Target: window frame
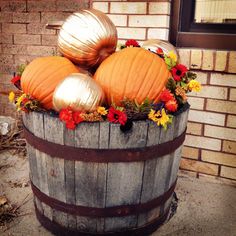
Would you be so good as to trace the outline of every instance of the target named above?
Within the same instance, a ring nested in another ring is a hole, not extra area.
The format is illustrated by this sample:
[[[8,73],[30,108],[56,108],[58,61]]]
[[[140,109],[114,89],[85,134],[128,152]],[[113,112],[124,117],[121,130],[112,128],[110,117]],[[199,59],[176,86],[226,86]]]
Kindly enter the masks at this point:
[[[195,1],[193,0],[173,0],[171,10],[170,41],[177,47],[189,47],[200,48],[215,49],[236,50],[236,24],[201,24],[193,22]],[[184,20],[180,20],[184,17]],[[229,31],[231,33],[225,33]]]

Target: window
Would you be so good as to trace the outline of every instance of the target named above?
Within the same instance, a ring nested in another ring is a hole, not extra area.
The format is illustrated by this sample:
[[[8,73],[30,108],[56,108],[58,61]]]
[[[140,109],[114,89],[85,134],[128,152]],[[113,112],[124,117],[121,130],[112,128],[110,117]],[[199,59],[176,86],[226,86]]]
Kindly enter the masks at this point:
[[[221,49],[236,50],[236,0],[176,0],[172,2],[172,14],[171,18],[172,24],[171,23],[170,41],[174,44],[179,47],[193,47],[215,49]]]

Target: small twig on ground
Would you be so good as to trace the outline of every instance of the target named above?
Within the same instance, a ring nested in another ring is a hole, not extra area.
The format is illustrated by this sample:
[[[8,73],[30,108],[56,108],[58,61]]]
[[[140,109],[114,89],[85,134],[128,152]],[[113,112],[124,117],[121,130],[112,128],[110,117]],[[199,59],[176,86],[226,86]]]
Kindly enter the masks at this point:
[[[23,199],[19,205],[12,205],[5,196],[0,196],[0,197],[2,200],[2,202],[0,202],[0,227],[6,227],[8,223],[9,223],[14,220],[13,219],[17,217],[26,215],[31,213],[26,213],[20,214],[19,209],[33,198],[26,199],[30,196],[30,192],[29,195],[28,193],[24,199]]]
[[[24,138],[23,131],[23,126],[21,118],[22,117],[18,117],[15,124],[11,129],[9,133],[5,135],[0,135],[0,152],[5,150],[8,149],[15,150],[16,153],[14,154],[23,154],[24,157],[26,154],[26,142]]]

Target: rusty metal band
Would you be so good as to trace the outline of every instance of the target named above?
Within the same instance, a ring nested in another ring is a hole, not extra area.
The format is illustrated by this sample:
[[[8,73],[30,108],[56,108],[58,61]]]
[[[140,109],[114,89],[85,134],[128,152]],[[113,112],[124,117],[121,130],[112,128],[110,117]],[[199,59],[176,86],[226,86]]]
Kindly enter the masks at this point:
[[[102,236],[144,236],[149,235],[157,230],[166,220],[168,216],[169,211],[169,207],[166,212],[164,214],[145,225],[138,228],[127,229],[126,231],[114,232],[101,233],[81,232],[78,230],[74,230],[67,228],[64,227],[54,221],[52,221],[48,218],[43,215],[37,208],[35,204],[35,208],[36,216],[39,221],[42,225],[44,227],[52,233],[57,236],[91,236],[95,235]]]
[[[40,151],[54,157],[62,158],[66,160],[70,160],[88,162],[106,163],[109,162],[127,162],[144,161],[146,160],[164,156],[173,152],[184,143],[186,130],[179,136],[173,140],[160,144],[148,147],[141,148],[119,149],[97,149],[81,148],[63,145],[58,144],[50,142],[46,140],[40,138],[31,133],[25,126],[24,128],[24,134],[27,141],[31,146]]]
[[[42,192],[31,182],[32,190],[34,194],[40,201],[45,203],[53,209],[66,213],[73,215],[82,216],[87,216],[92,218],[101,217],[121,217],[125,216],[134,215],[146,212],[164,204],[171,196],[174,191],[177,180],[171,187],[171,188],[162,195],[148,202],[130,205],[124,205],[111,207],[101,208],[82,206],[71,204],[65,203],[49,196]]]

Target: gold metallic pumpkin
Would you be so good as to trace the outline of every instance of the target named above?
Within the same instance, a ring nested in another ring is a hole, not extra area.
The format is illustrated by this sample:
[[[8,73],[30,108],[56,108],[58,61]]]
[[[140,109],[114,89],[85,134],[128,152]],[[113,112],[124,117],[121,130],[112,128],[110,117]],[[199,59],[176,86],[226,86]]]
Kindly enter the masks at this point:
[[[73,73],[65,78],[56,88],[53,95],[53,106],[56,111],[60,111],[60,110],[69,106],[75,111],[93,111],[102,103],[104,98],[104,94],[101,88],[93,78],[86,74],[78,73]]]
[[[81,10],[70,15],[63,24],[60,30],[58,38],[58,44],[59,50],[64,56],[68,58],[75,63],[82,67],[87,68],[98,66],[102,61],[116,50],[117,38],[117,31],[115,26],[109,18],[103,13],[97,10],[91,9],[87,10]]]
[[[160,48],[163,50],[164,54],[168,54],[171,50],[172,51],[177,55],[177,61],[178,59],[178,53],[176,49],[172,44],[165,40],[157,39],[152,39],[145,41],[142,46],[142,48],[149,50],[153,52],[156,52],[157,49]]]

